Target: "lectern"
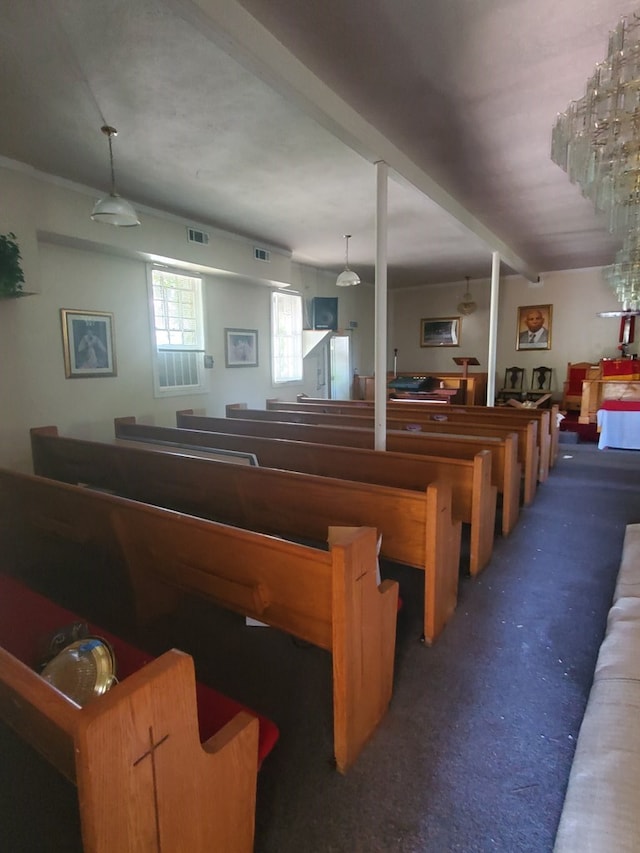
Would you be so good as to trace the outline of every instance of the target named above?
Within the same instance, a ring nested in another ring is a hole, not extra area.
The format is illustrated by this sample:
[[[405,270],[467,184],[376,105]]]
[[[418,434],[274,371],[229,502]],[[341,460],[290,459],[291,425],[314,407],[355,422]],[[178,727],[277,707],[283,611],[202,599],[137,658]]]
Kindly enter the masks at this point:
[[[468,365],[476,366],[480,364],[479,360],[475,357],[454,357],[453,359],[456,364],[463,367],[463,378],[465,381],[468,377]]]

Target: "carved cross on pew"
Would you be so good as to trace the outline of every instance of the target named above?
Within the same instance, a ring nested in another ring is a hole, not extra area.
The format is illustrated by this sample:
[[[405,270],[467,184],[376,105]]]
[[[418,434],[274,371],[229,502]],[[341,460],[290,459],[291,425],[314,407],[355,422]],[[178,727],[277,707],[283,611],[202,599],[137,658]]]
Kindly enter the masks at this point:
[[[133,762],[133,767],[137,766],[147,758],[151,758],[152,777],[153,787],[154,814],[156,833],[156,847],[157,853],[162,853],[160,831],[159,812],[156,769],[155,751],[168,739],[169,735],[165,735],[159,741],[154,742],[153,728],[151,725],[148,730],[149,738],[149,748]]]

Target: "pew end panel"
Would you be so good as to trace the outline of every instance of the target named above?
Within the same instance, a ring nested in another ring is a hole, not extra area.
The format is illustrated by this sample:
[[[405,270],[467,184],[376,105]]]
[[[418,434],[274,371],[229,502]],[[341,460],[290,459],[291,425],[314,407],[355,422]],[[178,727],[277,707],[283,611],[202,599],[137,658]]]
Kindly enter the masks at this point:
[[[335,689],[334,694],[334,730],[337,734],[336,745],[336,764],[342,772],[350,765],[384,716],[392,697],[398,596],[398,583],[385,579],[378,587],[376,575],[377,532],[371,528],[329,527],[328,537],[333,563],[333,668]]]
[[[175,661],[162,656],[109,691],[102,699],[87,706],[76,736],[78,794],[92,817],[86,832],[96,847],[105,851],[151,849],[156,845],[167,850],[189,849],[253,850],[258,746],[258,720],[244,711],[203,745],[199,742],[193,659],[176,651],[168,653]],[[117,839],[105,846],[104,837],[115,832],[133,840],[128,847]],[[225,815],[222,821],[204,817],[211,812]],[[116,792],[114,778],[120,781]]]
[[[484,450],[478,453],[474,459],[473,478],[473,491],[474,499],[471,509],[472,516],[470,546],[471,551],[469,568],[471,576],[476,576],[489,562],[493,549],[497,501],[497,487],[492,485],[492,474],[491,469],[492,459],[490,451]]]
[[[437,531],[434,541],[436,548],[427,548],[427,563],[425,569],[425,601],[433,601],[433,608],[425,609],[424,632],[424,641],[430,646],[444,628],[457,606],[458,585],[461,545],[461,522],[452,520],[450,511],[451,503],[451,486],[445,483],[430,484],[427,490],[427,506],[428,528]]]
[[[3,720],[78,787],[83,847],[86,853],[132,852],[144,849],[215,849],[251,853],[253,842],[258,749],[258,719],[243,711],[203,746],[199,741],[193,660],[175,649],[152,661],[82,709],[6,650],[0,647],[0,714]],[[142,758],[154,745],[155,766]]]

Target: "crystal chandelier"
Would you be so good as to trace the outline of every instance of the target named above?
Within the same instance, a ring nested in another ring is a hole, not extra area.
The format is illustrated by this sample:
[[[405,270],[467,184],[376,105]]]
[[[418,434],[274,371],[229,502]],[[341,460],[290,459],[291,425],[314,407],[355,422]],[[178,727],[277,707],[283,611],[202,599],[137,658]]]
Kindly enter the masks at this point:
[[[469,290],[469,285],[470,277],[466,275],[466,291],[456,309],[463,315],[467,316],[475,312],[477,308],[477,305],[472,296]]]
[[[551,159],[566,171],[571,181],[579,185],[584,196],[592,201],[596,209],[606,215],[609,231],[623,238],[623,246],[616,256],[615,262],[603,270],[605,278],[615,292],[625,311],[638,309],[640,302],[640,15],[637,11],[632,16],[622,18],[610,34],[606,60],[597,65],[587,84],[584,96],[570,104],[566,111],[558,116],[552,134]]]

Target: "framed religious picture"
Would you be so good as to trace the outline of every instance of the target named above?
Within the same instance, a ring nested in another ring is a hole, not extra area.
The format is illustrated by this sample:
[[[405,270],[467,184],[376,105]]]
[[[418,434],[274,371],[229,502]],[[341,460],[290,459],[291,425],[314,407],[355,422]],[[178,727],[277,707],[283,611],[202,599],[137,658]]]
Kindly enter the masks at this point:
[[[442,318],[431,318],[421,319],[420,324],[420,347],[456,347],[460,345],[461,317],[444,317]]]
[[[225,328],[225,363],[226,367],[249,367],[258,366],[258,330]]]
[[[518,307],[517,322],[516,350],[551,350],[552,305],[531,305]]]
[[[65,372],[66,378],[109,377],[116,376],[116,361],[114,345],[113,313],[61,309],[61,316]]]

